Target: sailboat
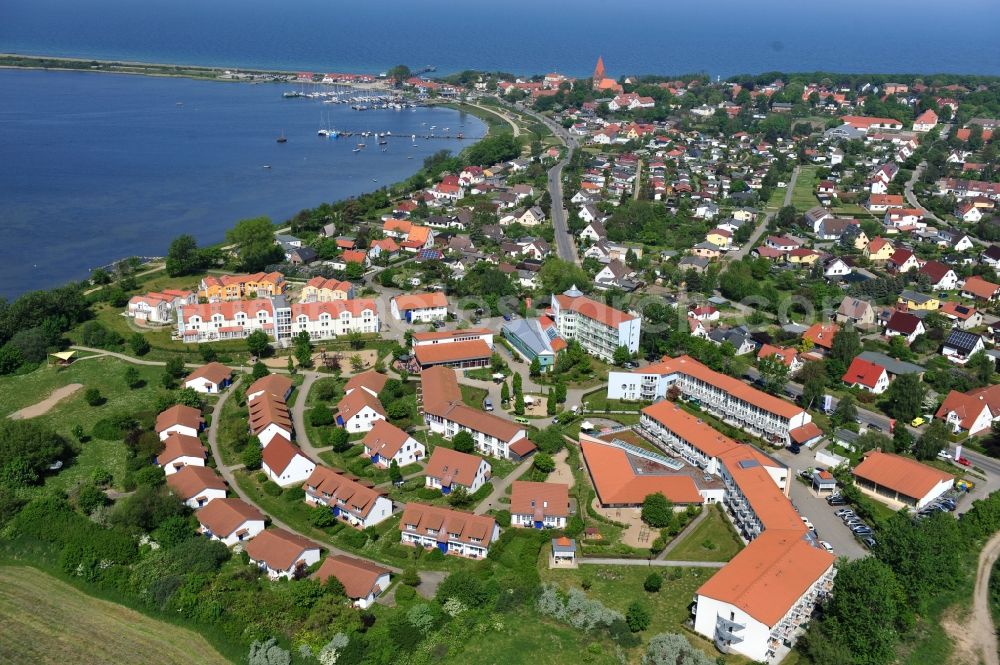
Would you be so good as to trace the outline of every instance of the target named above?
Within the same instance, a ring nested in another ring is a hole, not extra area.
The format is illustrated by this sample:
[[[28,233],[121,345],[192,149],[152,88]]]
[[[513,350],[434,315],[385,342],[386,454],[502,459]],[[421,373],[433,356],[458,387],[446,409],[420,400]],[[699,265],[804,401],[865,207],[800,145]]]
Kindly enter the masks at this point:
[[[284,134],[283,130],[282,129],[280,136],[276,139],[277,143],[282,143],[282,144],[287,142],[287,139]]]

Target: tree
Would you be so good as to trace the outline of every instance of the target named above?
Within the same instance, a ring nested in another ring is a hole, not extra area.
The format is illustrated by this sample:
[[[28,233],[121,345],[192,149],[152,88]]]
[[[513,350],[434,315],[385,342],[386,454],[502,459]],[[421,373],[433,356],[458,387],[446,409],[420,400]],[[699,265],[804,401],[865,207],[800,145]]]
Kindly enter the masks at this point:
[[[867,665],[886,665],[894,661],[897,631],[904,619],[906,600],[902,589],[891,568],[881,561],[870,556],[840,565],[837,576],[837,581],[827,608],[829,618],[824,623],[824,631],[830,640],[846,646],[852,657],[852,663]]]
[[[403,480],[403,475],[400,469],[398,462],[394,459],[390,462],[389,469],[389,473],[390,481],[395,484],[400,484]]]
[[[513,391],[515,395],[522,392],[522,376],[518,373],[514,373],[512,380]]]
[[[356,373],[361,372],[364,368],[364,363],[360,355],[355,354],[350,357],[350,362],[352,370]]]
[[[831,347],[830,357],[843,363],[845,367],[849,365],[854,358],[862,351],[862,347],[859,333],[852,328],[846,328],[837,332],[834,336]]]
[[[331,440],[332,448],[334,452],[342,453],[349,449],[351,445],[347,431],[341,428],[337,428],[332,431]]]
[[[618,346],[613,353],[613,363],[618,366],[622,366],[631,360],[632,355],[626,346]]]
[[[300,367],[307,368],[312,366],[312,351],[311,340],[308,332],[302,330],[294,339],[294,357]]]
[[[261,468],[262,460],[262,450],[260,446],[252,442],[244,450],[241,457],[243,463],[246,468],[250,470],[255,470]]]
[[[518,391],[515,394],[515,405],[514,409],[516,415],[522,416],[525,412],[525,402],[524,397],[522,392]]]
[[[473,499],[464,486],[457,486],[448,494],[448,502],[451,506],[458,507],[463,507],[469,505]]]
[[[85,401],[92,407],[100,406],[104,401],[104,400],[98,388],[92,387],[86,390],[84,394]]]
[[[773,394],[778,394],[784,390],[788,380],[789,368],[780,360],[774,355],[770,355],[760,360],[758,364],[758,370],[760,373],[764,389]]]
[[[256,361],[253,366],[251,375],[253,380],[255,381],[266,376],[270,374],[270,372],[266,365],[260,361]]]
[[[132,335],[129,340],[129,345],[133,353],[137,356],[144,356],[150,351],[150,344],[144,335],[137,332]]]
[[[857,409],[855,405],[855,401],[853,395],[847,395],[840,399],[832,415],[831,419],[834,425],[840,427],[849,423],[855,422],[857,418]]]
[[[557,404],[554,391],[550,388],[546,396],[546,411],[547,415],[552,416],[556,415]]]
[[[661,633],[650,639],[648,644],[647,651],[642,660],[642,665],[712,665],[713,661],[700,650],[692,646],[688,640],[682,635],[669,633]]]
[[[500,395],[502,403],[507,403],[510,399],[510,393],[507,382],[503,381],[501,385]]]
[[[649,611],[639,601],[633,601],[629,606],[626,613],[626,622],[629,628],[633,633],[643,631],[649,627],[651,620]]]
[[[927,429],[916,443],[914,449],[914,453],[918,460],[933,460],[947,445],[949,432],[948,427],[942,420],[934,419],[927,427]],[[902,378],[897,376],[897,381]],[[905,426],[901,424],[897,426]]]
[[[280,262],[284,256],[282,248],[275,243],[274,228],[269,217],[258,217],[238,221],[235,226],[226,233],[226,242],[233,246],[233,250],[238,260],[239,268],[248,272],[256,272],[262,270],[271,264]]]
[[[811,362],[807,362],[797,374],[797,380],[803,384],[803,391],[802,398],[805,408],[812,408],[814,404],[821,403],[825,394],[829,383],[829,379],[822,361],[815,361]]]
[[[396,66],[387,71],[387,78],[393,81],[397,87],[412,76],[410,68],[402,63]]]
[[[126,386],[132,389],[137,388],[139,385],[141,380],[139,372],[134,366],[130,365],[124,370],[124,379]]]
[[[543,452],[539,452],[535,454],[533,462],[533,467],[540,472],[544,474],[549,474],[555,470],[555,462],[551,455]]]
[[[540,376],[541,372],[541,365],[538,357],[537,356],[532,359],[529,370],[529,375],[532,377],[536,377]]]
[[[641,511],[641,519],[650,526],[654,528],[666,528],[674,521],[673,504],[666,498],[664,494],[659,492],[645,496]]]
[[[183,358],[179,356],[173,356],[167,360],[165,366],[165,372],[176,379],[183,377],[187,372]]]
[[[465,453],[474,453],[475,449],[475,443],[473,437],[468,431],[462,430],[455,435],[452,440],[454,450]]]
[[[190,274],[202,267],[201,258],[195,238],[190,235],[185,234],[177,237],[170,243],[165,262],[166,273],[172,277],[176,277]]]
[[[259,358],[264,356],[268,353],[270,346],[270,337],[262,330],[256,330],[246,337],[246,344],[249,351],[252,355]]]
[[[646,591],[652,593],[660,591],[663,581],[661,576],[657,573],[650,573],[645,580],[643,586]]]
[[[38,423],[28,420],[9,420],[5,419],[0,422],[0,470],[16,460],[23,460],[31,470],[40,476],[54,462],[67,458],[71,451],[69,444],[62,436]]]
[[[971,355],[966,365],[966,370],[972,370],[975,374],[977,379],[981,384],[985,385],[990,383],[995,370],[995,363],[993,359],[987,355],[985,351],[979,351]]]
[[[908,422],[920,414],[925,393],[925,387],[918,375],[914,374],[900,374],[895,380],[891,382],[887,391],[884,409],[887,414],[901,421]]]

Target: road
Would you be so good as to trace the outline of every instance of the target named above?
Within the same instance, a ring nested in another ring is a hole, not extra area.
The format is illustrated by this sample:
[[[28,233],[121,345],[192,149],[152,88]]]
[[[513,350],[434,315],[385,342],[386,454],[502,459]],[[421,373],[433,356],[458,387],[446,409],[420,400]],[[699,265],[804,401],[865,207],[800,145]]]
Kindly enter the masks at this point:
[[[932,212],[923,207],[919,202],[913,191],[913,186],[920,178],[926,166],[926,162],[921,162],[913,172],[911,177],[904,187],[904,196],[911,207],[922,210],[925,218],[933,221],[939,224],[946,225],[948,224],[940,219]]]
[[[738,250],[727,255],[730,260],[738,261],[745,257],[763,234],[767,228],[770,222],[776,215],[777,210],[766,215],[764,219],[760,222],[747,242],[742,245]],[[783,206],[790,206],[793,192],[800,170],[800,166],[795,166],[786,190],[783,202]]]
[[[312,460],[319,462],[319,451],[309,439],[305,423],[305,406],[309,392],[316,380],[324,376],[318,372],[306,371],[302,373],[304,378],[303,382],[297,389],[298,395],[291,409],[291,414],[296,435],[296,443],[305,453]]]
[[[500,498],[505,496],[507,488],[515,481],[519,479],[533,465],[530,459],[522,462],[509,474],[503,478],[495,478],[491,479],[494,489],[490,495],[475,508],[474,513],[480,515],[485,514],[488,510],[493,509],[501,510],[505,507],[499,502]]]
[[[500,117],[508,123],[512,128],[514,138],[520,137],[521,129],[510,117],[494,108],[483,106],[472,102],[466,101],[465,104],[496,115]]]
[[[996,533],[986,544],[979,556],[975,586],[973,611],[970,621],[971,625],[965,626],[969,635],[979,642],[985,665],[1000,665],[1000,659],[996,628],[993,623],[989,605],[989,586],[991,572],[1000,554],[1000,533]]]
[[[553,223],[557,254],[563,260],[579,264],[580,260],[573,239],[569,231],[566,211],[563,204],[562,175],[564,167],[568,164],[578,146],[576,139],[570,135],[566,129],[546,117],[526,109],[518,109],[526,114],[545,124],[564,145],[567,149],[566,156],[548,171],[548,189],[551,201],[551,215]]]

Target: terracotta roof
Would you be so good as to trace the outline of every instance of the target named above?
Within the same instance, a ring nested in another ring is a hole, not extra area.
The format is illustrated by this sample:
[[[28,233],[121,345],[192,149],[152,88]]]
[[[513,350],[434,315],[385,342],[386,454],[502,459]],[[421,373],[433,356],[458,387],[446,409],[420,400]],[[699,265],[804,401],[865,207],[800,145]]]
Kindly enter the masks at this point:
[[[256,299],[254,300],[201,303],[192,305],[185,304],[181,308],[184,321],[188,322],[197,315],[202,321],[210,321],[214,315],[219,314],[226,321],[236,320],[236,314],[242,312],[249,319],[256,319],[258,311],[265,311],[269,316],[273,316],[273,305],[269,299]]]
[[[158,433],[162,432],[171,427],[177,425],[188,427],[198,430],[204,422],[200,410],[193,407],[178,404],[171,407],[160,413],[156,418],[155,428]]]
[[[853,471],[855,476],[915,499],[923,499],[939,482],[955,479],[952,475],[908,458],[892,454],[874,451],[866,454],[865,458]]]
[[[833,323],[815,323],[803,334],[803,338],[812,341],[815,345],[830,350],[832,347],[833,339],[840,327]]]
[[[480,339],[462,341],[439,344],[421,344],[414,347],[414,354],[421,367],[425,366],[485,358],[489,359],[492,355],[492,350],[484,340]]]
[[[262,532],[245,545],[245,549],[251,560],[258,562],[264,562],[268,568],[277,571],[286,571],[291,569],[300,561],[307,550],[320,550],[320,545],[294,533],[279,528],[273,527]]]
[[[485,328],[468,328],[448,331],[413,332],[412,336],[413,342],[427,342],[443,340],[447,340],[455,338],[462,338],[491,335],[495,334],[492,330]]]
[[[331,503],[335,500],[344,500],[349,510],[363,517],[367,515],[374,506],[379,496],[384,496],[386,492],[378,490],[364,484],[354,477],[338,469],[334,469],[317,465],[313,472],[304,484],[304,488],[308,494],[324,499]]]
[[[871,389],[875,387],[878,381],[886,371],[884,367],[856,356],[850,366],[841,379],[849,385],[859,384]]]
[[[437,479],[444,485],[457,484],[466,487],[471,487],[478,469],[484,461],[480,456],[459,452],[442,446],[438,446],[433,449],[425,468],[425,475]],[[487,463],[487,470],[491,466]]]
[[[970,293],[977,298],[984,299],[989,299],[996,296],[997,292],[1000,287],[996,284],[987,281],[977,276],[973,276],[966,279],[962,288],[962,291]]]
[[[904,205],[904,199],[902,195],[880,194],[871,194],[869,198],[869,205],[884,205],[892,207],[896,205],[900,207]]]
[[[802,531],[769,530],[760,535],[698,589],[696,593],[736,606],[768,627],[773,627],[835,561],[835,556],[807,543]]]
[[[522,438],[509,445],[509,451],[522,458],[533,451],[537,450],[537,446],[533,442],[526,438]]]
[[[291,379],[286,376],[278,374],[270,374],[253,382],[247,389],[247,394],[252,394],[262,392],[273,396],[283,400],[293,386]]]
[[[759,519],[765,529],[790,530],[798,530],[804,533],[805,529],[797,512],[788,499],[778,486],[768,469],[781,469],[785,467],[752,446],[744,444],[724,453],[720,459]],[[789,479],[785,482],[793,482],[789,473]]]
[[[207,456],[206,450],[200,440],[196,437],[180,434],[175,432],[169,435],[164,441],[164,449],[157,457],[157,463],[161,466],[166,466],[171,462],[181,457],[195,457],[203,459]]]
[[[423,396],[423,405],[425,410],[442,411],[446,409],[451,402],[461,401],[461,391],[458,385],[456,373],[450,368],[442,366],[435,366],[421,371],[420,377]]]
[[[345,394],[350,394],[355,388],[365,388],[376,395],[381,392],[389,378],[386,374],[380,373],[374,370],[369,370],[353,376],[348,380],[344,387]]]
[[[301,315],[305,315],[309,321],[318,321],[324,313],[333,319],[340,319],[342,314],[346,312],[353,318],[360,317],[367,310],[377,315],[378,311],[376,303],[370,299],[352,299],[348,300],[339,300],[303,303],[295,303],[291,305],[293,321]]]
[[[359,413],[367,406],[380,415],[385,416],[385,412],[379,399],[365,390],[355,390],[344,396],[337,405],[337,412],[343,419],[345,423]]]
[[[684,355],[674,358],[664,358],[661,362],[633,370],[637,374],[661,374],[682,373],[700,380],[724,391],[730,395],[776,415],[790,419],[804,412],[801,408],[787,401],[755,389],[735,378],[716,372],[689,356]]]
[[[797,350],[792,347],[783,348],[768,344],[763,344],[757,355],[758,359],[762,359],[774,356],[780,362],[786,366],[790,367],[797,358]]]
[[[204,379],[208,382],[215,384],[220,384],[232,377],[233,371],[232,369],[218,362],[212,362],[198,368],[192,372],[185,378],[185,382],[194,381],[200,379]]]
[[[701,504],[703,500],[692,478],[686,475],[639,475],[631,464],[625,451],[612,445],[581,437],[580,445],[583,456],[601,503],[607,505],[619,504],[636,506],[641,505],[646,496],[660,492],[673,503],[682,504]]]
[[[457,540],[464,543],[480,545],[486,547],[491,542],[496,525],[494,518],[413,502],[406,504],[399,526],[401,531],[408,530],[423,534],[427,534],[427,529],[438,531],[438,541]],[[471,543],[474,537],[480,543]]]
[[[220,478],[215,470],[209,467],[193,465],[187,465],[177,472],[166,477],[166,483],[173,493],[179,498],[184,501],[194,498],[207,489],[213,489],[227,491],[227,484]]]
[[[949,413],[954,412],[960,419],[960,426],[967,430],[971,428],[985,407],[990,411],[991,415],[1000,415],[1000,385],[993,385],[963,393],[951,390],[935,414],[937,418],[945,419]]]
[[[448,307],[447,299],[444,293],[436,291],[436,292],[405,294],[400,295],[393,298],[397,305],[397,309],[401,312],[418,309]]]
[[[372,454],[376,453],[387,459],[391,459],[395,456],[410,437],[406,432],[384,420],[377,420],[370,431],[366,433],[361,442]]]
[[[319,276],[311,278],[307,283],[307,286],[325,290],[336,291],[350,292],[353,287],[352,282],[333,279],[329,279]]]
[[[558,293],[555,297],[561,309],[567,309],[587,318],[597,321],[609,327],[617,327],[623,323],[633,321],[636,317],[591,299],[585,296],[579,296],[573,297]]]
[[[822,430],[813,422],[809,422],[804,425],[794,429],[789,432],[791,439],[797,444],[803,444],[811,440],[823,435]]]
[[[202,508],[196,511],[195,515],[201,525],[207,528],[215,535],[221,537],[229,536],[247,521],[256,520],[264,521],[265,517],[254,507],[238,498],[220,498],[212,501]]]
[[[250,430],[256,435],[273,423],[289,433],[293,431],[292,420],[288,408],[284,401],[267,393],[258,396],[248,403]]]
[[[724,452],[738,446],[738,443],[720,433],[702,420],[685,411],[676,404],[668,400],[662,400],[642,409],[643,414],[655,420],[684,440],[689,443],[707,457],[714,458],[720,457]]]
[[[390,571],[369,561],[343,555],[331,555],[326,558],[314,575],[315,579],[324,582],[332,576],[339,580],[344,588],[345,595],[353,600],[366,598],[373,592],[378,593],[385,590],[377,587],[377,582],[379,578],[390,573]]]
[[[301,450],[282,435],[277,435],[270,440],[267,446],[263,448],[262,455],[262,462],[274,473],[280,476],[297,455],[308,460],[309,458],[303,454]]]
[[[538,522],[545,516],[559,517],[569,517],[569,485],[562,483],[556,483],[521,481],[514,481],[512,485],[510,509],[511,514],[529,514]]]

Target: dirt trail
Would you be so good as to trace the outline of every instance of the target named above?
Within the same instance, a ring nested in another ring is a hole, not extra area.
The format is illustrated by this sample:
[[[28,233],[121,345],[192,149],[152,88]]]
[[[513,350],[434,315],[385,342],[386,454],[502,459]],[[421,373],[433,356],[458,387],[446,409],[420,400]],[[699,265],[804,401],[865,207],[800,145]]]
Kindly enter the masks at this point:
[[[982,655],[985,665],[1000,665],[1000,655],[998,655],[998,643],[996,631],[989,608],[989,586],[991,571],[1000,554],[1000,533],[996,533],[987,543],[980,554],[977,570],[977,575],[975,587],[973,611],[969,619],[969,623],[963,626],[963,631],[970,635],[975,636],[979,643],[978,648]]]
[[[52,409],[58,402],[74,393],[84,386],[78,383],[73,383],[59,388],[54,391],[45,399],[37,403],[19,410],[9,415],[9,418],[13,420],[34,418],[43,415]]]

